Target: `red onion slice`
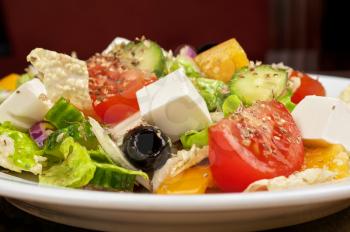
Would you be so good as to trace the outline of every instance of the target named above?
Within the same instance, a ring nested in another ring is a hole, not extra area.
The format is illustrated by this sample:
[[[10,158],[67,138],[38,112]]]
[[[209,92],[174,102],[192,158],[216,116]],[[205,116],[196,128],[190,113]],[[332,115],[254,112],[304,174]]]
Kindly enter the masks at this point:
[[[44,145],[45,140],[47,139],[49,135],[53,132],[54,128],[50,123],[42,121],[35,123],[29,130],[29,134],[30,136],[36,143],[41,149]]]

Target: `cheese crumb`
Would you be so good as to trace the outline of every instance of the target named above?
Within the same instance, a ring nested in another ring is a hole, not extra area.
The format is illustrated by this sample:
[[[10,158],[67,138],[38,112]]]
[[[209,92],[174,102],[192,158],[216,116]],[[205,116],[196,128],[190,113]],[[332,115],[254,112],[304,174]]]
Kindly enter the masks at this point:
[[[296,172],[288,177],[283,176],[279,176],[271,179],[264,179],[256,181],[251,184],[246,188],[244,192],[270,191],[274,191],[292,189],[299,188],[311,185],[329,182],[335,179],[336,174],[326,169],[316,168],[311,168],[298,172]]]

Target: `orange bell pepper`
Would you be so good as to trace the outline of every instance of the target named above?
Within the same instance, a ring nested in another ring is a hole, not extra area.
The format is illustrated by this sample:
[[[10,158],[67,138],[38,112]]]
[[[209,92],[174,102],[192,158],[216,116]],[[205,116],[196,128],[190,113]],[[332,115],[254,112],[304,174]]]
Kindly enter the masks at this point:
[[[320,140],[305,140],[304,143],[305,153],[304,164],[304,168],[324,168],[335,173],[337,179],[338,179],[350,176],[349,155],[343,146],[338,144],[330,144],[324,141]]]
[[[5,90],[12,91],[16,89],[16,83],[19,76],[20,75],[16,74],[13,73],[6,76],[0,80],[0,89]]]
[[[194,60],[202,72],[210,78],[226,82],[230,81],[235,71],[243,67],[248,66],[249,62],[246,54],[238,42],[233,38],[217,45],[203,52],[196,56]]]
[[[210,170],[209,166],[197,166],[188,169],[174,177],[169,178],[164,181],[161,186],[157,189],[156,193],[159,194],[201,194],[205,193],[207,189],[214,186],[213,179]]]

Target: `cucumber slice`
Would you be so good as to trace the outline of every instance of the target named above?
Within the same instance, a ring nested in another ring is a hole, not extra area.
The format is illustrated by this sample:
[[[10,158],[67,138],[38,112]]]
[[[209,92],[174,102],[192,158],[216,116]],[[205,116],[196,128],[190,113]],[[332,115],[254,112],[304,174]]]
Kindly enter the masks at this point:
[[[130,66],[143,70],[147,72],[153,73],[157,75],[157,77],[161,77],[163,75],[163,71],[165,66],[165,58],[161,47],[156,43],[150,40],[144,39],[130,42],[126,45],[124,44],[118,45],[113,51],[116,56],[123,62]]]
[[[288,75],[287,70],[273,68],[269,65],[261,65],[254,68],[244,68],[235,73],[230,83],[230,88],[231,94],[233,94],[240,98],[245,105],[250,105],[254,103],[259,100],[264,101],[275,99],[281,96],[284,92],[287,86]]]
[[[148,175],[140,171],[134,171],[125,169],[112,164],[103,164],[95,162],[96,170],[93,179],[89,182],[92,186],[108,189],[114,189],[124,191],[132,191],[136,180],[136,176],[141,176],[144,178],[148,179]]]
[[[84,121],[84,116],[82,112],[81,112],[67,100],[61,97],[47,113],[45,116],[45,119],[52,124],[58,129],[61,129],[73,124],[73,123],[80,122]]]

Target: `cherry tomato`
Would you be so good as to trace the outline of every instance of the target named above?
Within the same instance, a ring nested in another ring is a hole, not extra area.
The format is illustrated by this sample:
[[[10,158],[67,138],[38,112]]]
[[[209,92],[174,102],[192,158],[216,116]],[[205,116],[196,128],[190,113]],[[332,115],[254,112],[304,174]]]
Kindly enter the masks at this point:
[[[305,96],[310,95],[325,96],[326,93],[324,88],[322,84],[317,80],[312,78],[306,74],[302,73],[298,71],[293,71],[291,75],[293,77],[299,77],[301,82],[299,87],[293,95],[291,99],[293,103],[298,104]]]
[[[232,192],[243,191],[248,185],[257,180],[267,178],[271,178],[282,175],[287,176],[301,168],[304,158],[304,150],[300,132],[287,109],[281,104],[274,100],[269,102],[258,102],[252,106],[244,109],[236,114],[219,122],[209,128],[209,159],[214,180],[217,186],[223,191]]]
[[[96,55],[87,61],[89,74],[89,88],[90,96],[93,101],[93,107],[95,112],[104,123],[117,123],[137,112],[139,109],[136,96],[136,92],[143,87],[156,80],[156,77],[143,72],[137,69],[131,69],[120,63],[118,59],[112,56],[106,55]]]

